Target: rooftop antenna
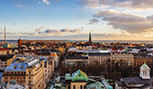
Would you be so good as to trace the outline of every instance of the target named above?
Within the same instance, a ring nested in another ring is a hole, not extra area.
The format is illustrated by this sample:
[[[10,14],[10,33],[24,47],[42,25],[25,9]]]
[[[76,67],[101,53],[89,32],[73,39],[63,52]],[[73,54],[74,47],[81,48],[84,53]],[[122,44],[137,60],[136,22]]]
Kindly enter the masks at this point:
[[[4,43],[6,43],[6,26],[4,24]]]

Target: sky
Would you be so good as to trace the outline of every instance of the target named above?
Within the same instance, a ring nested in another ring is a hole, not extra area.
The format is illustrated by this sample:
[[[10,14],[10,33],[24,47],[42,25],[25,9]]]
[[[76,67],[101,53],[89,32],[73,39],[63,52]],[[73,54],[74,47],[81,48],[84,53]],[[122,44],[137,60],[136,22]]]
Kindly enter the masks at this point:
[[[15,40],[20,38],[25,39],[58,40],[88,40],[88,33],[92,31],[92,39],[95,40],[153,40],[153,0],[0,0],[0,40],[4,39],[3,38],[4,25],[6,25],[7,33],[7,40]]]

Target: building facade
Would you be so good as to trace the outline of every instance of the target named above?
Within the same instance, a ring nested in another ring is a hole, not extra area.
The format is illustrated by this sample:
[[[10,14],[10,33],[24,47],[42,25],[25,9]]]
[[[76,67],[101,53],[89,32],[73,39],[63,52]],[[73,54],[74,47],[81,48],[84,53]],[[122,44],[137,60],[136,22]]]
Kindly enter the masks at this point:
[[[39,61],[38,59],[34,59],[29,61],[25,60],[22,62],[17,61],[13,63],[4,70],[3,77],[3,81],[7,83],[11,81],[12,80],[16,80],[18,84],[22,85],[23,86],[29,86],[29,88],[27,89],[45,89],[44,69],[44,65],[43,61]]]

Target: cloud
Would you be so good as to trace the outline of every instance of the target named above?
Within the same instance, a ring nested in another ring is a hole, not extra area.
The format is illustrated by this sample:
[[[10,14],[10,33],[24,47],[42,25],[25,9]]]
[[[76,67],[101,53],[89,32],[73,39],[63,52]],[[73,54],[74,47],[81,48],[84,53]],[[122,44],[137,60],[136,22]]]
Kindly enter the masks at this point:
[[[44,2],[47,6],[48,5],[52,2],[58,2],[60,0],[42,0],[43,4]],[[40,4],[41,2],[37,2]]]
[[[121,7],[125,8],[140,9],[152,9],[153,7],[153,0],[81,0],[80,2],[81,4],[85,4],[87,6],[91,8],[106,7],[106,6],[109,7]]]
[[[99,10],[101,11],[97,11],[93,16],[95,18],[99,20],[101,19],[102,21],[106,21],[107,23],[107,25],[109,25],[113,27],[115,29],[125,30],[130,33],[142,33],[140,34],[153,31],[153,15],[145,17],[140,15],[127,13],[120,12],[112,10]],[[94,20],[93,22],[92,19],[88,22],[94,24]]]
[[[94,24],[99,22],[99,20],[97,19],[90,19],[89,24]]]
[[[59,30],[62,32],[69,32],[69,29],[66,28],[64,29]]]
[[[93,17],[101,18],[102,17],[114,15],[121,13],[119,11],[111,10],[100,10],[102,11],[97,11],[95,15]]]
[[[34,31],[38,32],[41,32],[43,30],[44,26],[42,26],[40,27]]]
[[[50,4],[49,0],[42,0],[45,4],[49,5]]]
[[[101,20],[108,21],[108,25],[110,25],[114,28],[117,29],[126,30],[127,32],[134,33],[139,33],[148,32],[153,30],[153,20],[150,19],[146,17],[136,15],[126,14],[117,14],[119,15],[114,15],[106,17],[105,17]]]

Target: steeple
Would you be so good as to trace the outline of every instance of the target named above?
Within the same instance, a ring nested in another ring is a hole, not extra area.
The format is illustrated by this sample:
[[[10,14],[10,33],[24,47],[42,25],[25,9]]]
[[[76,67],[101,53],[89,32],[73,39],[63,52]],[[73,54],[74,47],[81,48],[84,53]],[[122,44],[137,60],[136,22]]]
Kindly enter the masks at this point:
[[[143,79],[150,79],[150,69],[146,63],[144,63],[140,68],[140,77]]]
[[[89,34],[89,42],[91,45],[92,42],[91,31]]]

